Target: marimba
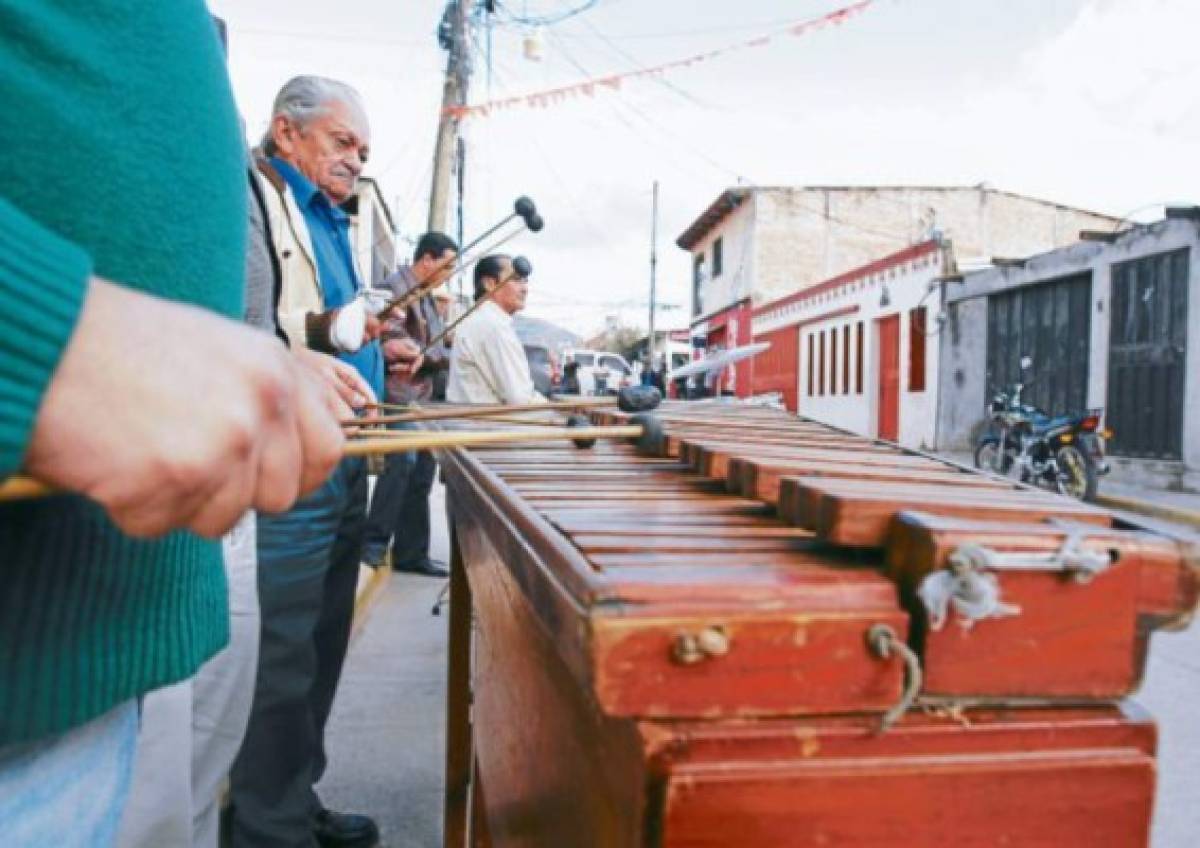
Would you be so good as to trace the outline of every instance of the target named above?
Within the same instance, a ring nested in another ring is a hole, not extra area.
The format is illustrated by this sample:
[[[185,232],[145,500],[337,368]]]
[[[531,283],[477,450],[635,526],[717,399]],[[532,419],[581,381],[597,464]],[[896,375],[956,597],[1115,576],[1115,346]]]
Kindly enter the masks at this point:
[[[1200,562],[1194,545],[1124,526],[1106,511],[776,411],[715,403],[666,403],[657,413],[668,435],[663,456],[644,456],[615,441],[580,450],[564,442],[441,452],[453,525],[445,844],[559,846],[1138,846],[1147,844],[1155,777],[1155,723],[1125,699],[1139,685],[1151,629],[1185,626],[1198,602]],[[622,413],[592,413],[598,424],[621,423]]]

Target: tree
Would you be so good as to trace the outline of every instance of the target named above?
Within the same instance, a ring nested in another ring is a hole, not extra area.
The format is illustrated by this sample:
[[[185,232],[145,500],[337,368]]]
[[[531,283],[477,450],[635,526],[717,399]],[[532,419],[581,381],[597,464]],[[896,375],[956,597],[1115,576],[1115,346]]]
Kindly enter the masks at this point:
[[[599,348],[608,351],[620,353],[628,359],[636,345],[642,340],[645,335],[644,329],[626,325],[614,325],[609,327],[598,337],[600,341]]]

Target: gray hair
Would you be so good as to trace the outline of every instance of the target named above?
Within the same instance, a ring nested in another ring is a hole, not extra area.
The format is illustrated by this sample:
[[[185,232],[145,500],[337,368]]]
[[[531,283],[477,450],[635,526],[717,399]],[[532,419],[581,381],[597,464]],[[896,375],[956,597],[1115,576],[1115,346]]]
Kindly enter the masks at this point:
[[[316,118],[327,113],[330,103],[343,103],[350,108],[361,132],[366,132],[369,128],[364,105],[360,95],[354,88],[345,83],[328,78],[311,75],[293,77],[279,91],[272,106],[271,120],[280,115],[284,115],[301,129]],[[272,127],[268,126],[262,144],[263,152],[269,156],[277,152],[272,136]]]

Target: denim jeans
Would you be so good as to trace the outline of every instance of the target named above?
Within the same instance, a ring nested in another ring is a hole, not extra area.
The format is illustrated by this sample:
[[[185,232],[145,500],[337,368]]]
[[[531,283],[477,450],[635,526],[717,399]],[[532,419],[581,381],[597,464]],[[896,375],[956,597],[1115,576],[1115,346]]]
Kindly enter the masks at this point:
[[[260,623],[257,590],[257,548],[255,514],[250,511],[223,540],[223,553],[229,593],[230,643],[201,667],[193,678],[149,693],[144,698],[131,788],[118,839],[119,846],[134,848],[217,848],[219,840],[220,792],[231,765],[240,748],[249,716],[256,679]]]
[[[371,501],[364,542],[364,561],[373,564],[381,559],[391,540],[393,547],[392,565],[400,568],[419,564],[428,557],[430,538],[429,498],[436,473],[436,462],[429,450],[388,455],[384,471],[377,479]],[[393,429],[415,429],[414,425],[402,422]]]
[[[137,699],[130,699],[84,725],[49,738],[0,748],[0,842],[13,848],[94,848],[113,845],[129,789],[138,725]]]
[[[361,552],[366,503],[366,471],[363,459],[344,459],[326,483],[282,515],[259,515],[257,539],[259,600],[261,616],[259,662],[251,713],[243,744],[231,771],[232,845],[258,847],[307,845],[312,840],[312,817],[320,805],[313,788],[326,766],[324,731],[338,683],[350,633]]]

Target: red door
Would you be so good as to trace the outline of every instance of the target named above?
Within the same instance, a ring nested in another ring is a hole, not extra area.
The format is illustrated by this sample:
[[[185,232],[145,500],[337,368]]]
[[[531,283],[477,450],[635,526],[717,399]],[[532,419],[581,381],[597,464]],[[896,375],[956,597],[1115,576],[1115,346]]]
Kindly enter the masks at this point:
[[[900,358],[900,327],[898,314],[877,320],[879,345],[878,350],[879,363],[878,404],[878,437],[882,439],[898,441],[899,427]]]

